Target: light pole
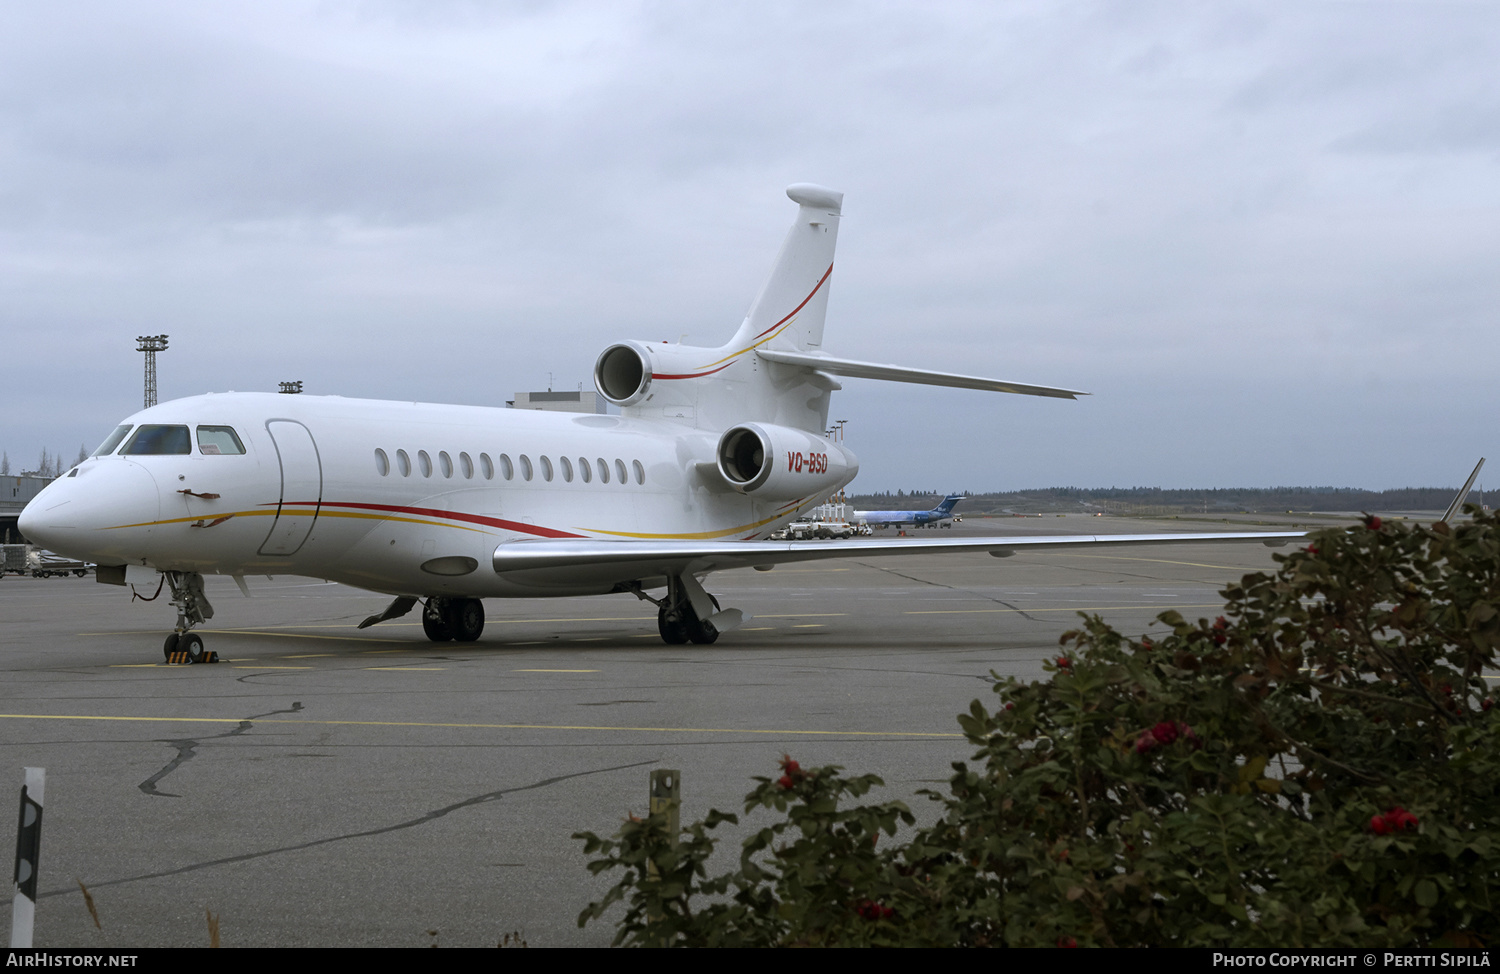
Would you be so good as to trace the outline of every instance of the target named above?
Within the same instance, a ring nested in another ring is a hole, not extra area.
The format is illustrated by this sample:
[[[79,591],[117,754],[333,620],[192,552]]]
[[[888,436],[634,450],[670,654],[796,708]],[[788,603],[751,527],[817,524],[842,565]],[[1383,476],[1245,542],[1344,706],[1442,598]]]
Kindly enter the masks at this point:
[[[157,390],[156,353],[168,349],[168,334],[153,336],[138,336],[138,351],[145,353],[145,372],[144,407],[148,408],[157,404]]]

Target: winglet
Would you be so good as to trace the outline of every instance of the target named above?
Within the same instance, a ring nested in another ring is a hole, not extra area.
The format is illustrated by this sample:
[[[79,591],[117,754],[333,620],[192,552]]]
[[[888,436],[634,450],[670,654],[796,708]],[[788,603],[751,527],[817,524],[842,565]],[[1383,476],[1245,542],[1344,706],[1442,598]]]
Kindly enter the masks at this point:
[[[1473,471],[1456,497],[1443,516],[1440,521],[1444,523],[1449,522],[1462,508],[1485,462],[1485,458],[1481,457]]]

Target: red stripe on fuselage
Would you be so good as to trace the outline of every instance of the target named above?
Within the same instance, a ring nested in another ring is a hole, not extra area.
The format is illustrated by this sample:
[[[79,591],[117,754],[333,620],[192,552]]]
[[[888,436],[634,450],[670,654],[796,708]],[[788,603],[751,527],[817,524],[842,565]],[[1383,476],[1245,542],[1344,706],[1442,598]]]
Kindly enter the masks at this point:
[[[583,538],[587,536],[526,523],[468,513],[416,507],[354,502],[342,502],[322,501],[321,507],[340,507],[437,518],[466,522],[549,538]],[[286,502],[281,506],[318,507],[320,502]]]

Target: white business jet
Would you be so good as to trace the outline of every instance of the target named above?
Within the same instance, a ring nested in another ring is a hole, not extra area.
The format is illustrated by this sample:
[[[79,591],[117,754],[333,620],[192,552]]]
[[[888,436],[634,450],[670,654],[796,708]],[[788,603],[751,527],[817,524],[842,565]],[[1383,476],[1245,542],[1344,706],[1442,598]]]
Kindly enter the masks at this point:
[[[179,618],[163,649],[204,659],[203,638],[191,630],[214,615],[203,588],[203,573],[230,574],[248,595],[244,576],[291,574],[331,580],[395,597],[360,628],[404,615],[421,602],[424,631],[433,640],[473,641],[484,629],[483,599],[628,593],[657,605],[660,636],[668,643],[710,643],[746,618],[737,608],[721,608],[700,580],[715,571],[827,558],[947,551],[1010,555],[1020,548],[1232,540],[1282,543],[1301,534],[1200,534],[777,543],[761,540],[854,479],[859,466],[853,452],[824,437],[836,375],[1071,399],[1076,391],[841,359],[821,350],[843,194],[799,183],[786,193],[800,207],[769,278],[733,339],[717,348],[625,341],[606,347],[594,366],[597,390],[621,415],[581,415],[507,409],[274,394],[209,394],[156,405],[126,418],[91,457],[48,486],[21,514],[20,528],[30,539],[54,551],[96,563],[103,583],[167,586]]]

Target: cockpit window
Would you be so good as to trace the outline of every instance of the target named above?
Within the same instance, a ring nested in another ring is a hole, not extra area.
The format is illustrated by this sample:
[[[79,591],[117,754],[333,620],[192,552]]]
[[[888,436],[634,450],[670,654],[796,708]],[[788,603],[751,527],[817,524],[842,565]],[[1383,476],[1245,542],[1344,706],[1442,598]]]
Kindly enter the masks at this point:
[[[101,445],[93,452],[92,456],[105,456],[111,454],[119,445],[132,428],[131,424],[125,424],[117,427]]]
[[[187,425],[141,425],[122,451],[122,455],[183,455],[191,453],[191,442]]]
[[[198,426],[197,436],[200,453],[207,455],[241,455],[245,453],[244,447],[233,429],[226,426]]]

